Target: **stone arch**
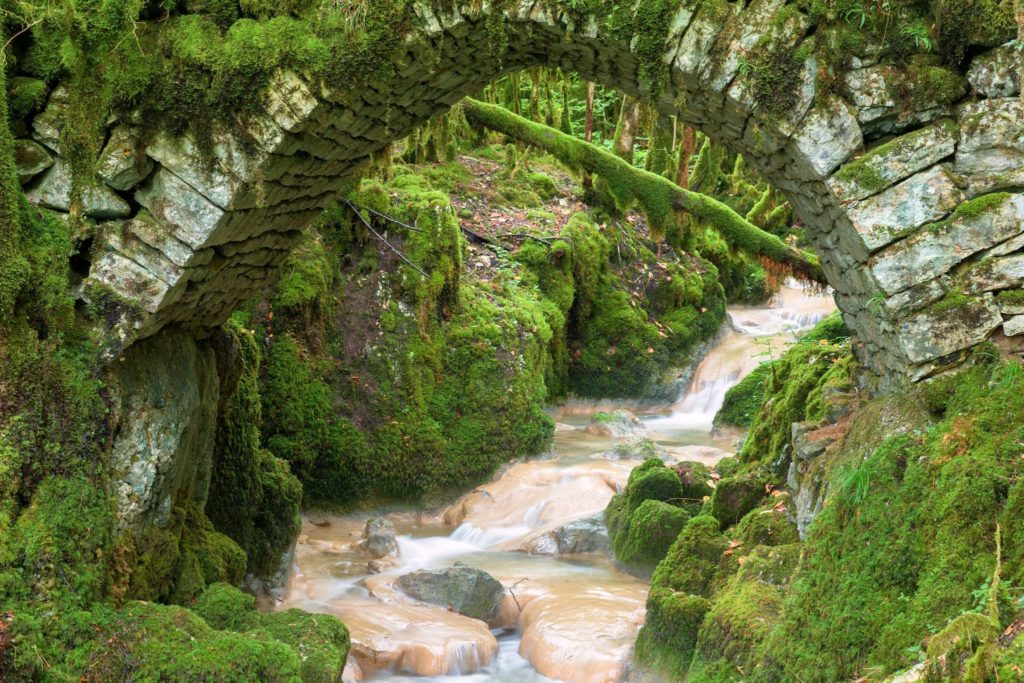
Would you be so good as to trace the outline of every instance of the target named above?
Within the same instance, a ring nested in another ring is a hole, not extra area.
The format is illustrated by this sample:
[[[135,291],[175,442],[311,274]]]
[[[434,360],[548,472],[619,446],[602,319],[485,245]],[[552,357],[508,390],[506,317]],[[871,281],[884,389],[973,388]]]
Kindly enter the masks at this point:
[[[438,14],[419,4],[420,28],[394,57],[395,78],[352,91],[334,91],[292,73],[277,72],[265,94],[266,112],[247,122],[255,147],[225,133],[218,135],[211,165],[188,137],[159,136],[144,149],[131,148],[129,127],[114,125],[98,172],[105,185],[91,201],[94,216],[107,218],[82,296],[111,292],[131,303],[110,333],[112,356],[131,341],[173,324],[197,333],[219,324],[263,286],[302,232],[337,196],[346,182],[373,154],[503,74],[536,65],[556,66],[651,101],[662,111],[675,113],[746,158],[768,181],[784,192],[805,224],[846,321],[856,336],[858,357],[889,384],[923,378],[957,362],[967,350],[1003,326],[1009,335],[1024,331],[1024,304],[994,292],[1019,289],[1024,272],[1024,136],[1010,132],[1024,120],[1012,59],[998,49],[975,59],[965,74],[937,66],[898,65],[876,55],[852,56],[841,97],[817,92],[817,61],[811,54],[797,64],[783,113],[768,113],[745,61],[756,50],[782,50],[791,55],[810,37],[811,20],[783,0],[701,4],[677,10],[662,59],[668,66],[668,80],[655,98],[646,82],[638,44],[628,45],[543,3],[525,0],[506,10],[508,43],[501,60],[490,56],[489,3],[455,2],[449,12]],[[28,195],[39,204],[66,210],[67,167],[60,158]],[[60,88],[33,124],[34,138],[57,151],[56,123],[65,104]],[[944,87],[917,88],[920,78]]]

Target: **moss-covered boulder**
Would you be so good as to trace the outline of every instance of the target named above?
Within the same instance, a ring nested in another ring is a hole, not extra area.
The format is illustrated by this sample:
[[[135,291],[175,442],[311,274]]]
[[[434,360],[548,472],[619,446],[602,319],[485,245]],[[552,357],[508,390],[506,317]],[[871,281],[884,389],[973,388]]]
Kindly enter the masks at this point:
[[[616,533],[612,547],[616,558],[621,564],[638,573],[651,573],[665,555],[690,517],[689,513],[683,508],[657,500],[649,499],[642,502],[632,514],[625,532]]]
[[[723,530],[736,523],[757,506],[767,493],[765,480],[756,474],[744,474],[726,478],[719,481],[712,496],[710,506],[710,512],[713,517],[718,520]]]
[[[641,574],[650,574],[691,515],[684,507],[683,487],[678,474],[657,458],[651,458],[632,470],[625,490],[613,497],[605,513],[609,536],[616,559],[626,568]]]
[[[767,384],[772,375],[772,363],[762,363],[738,383],[727,391],[722,406],[716,414],[714,420],[715,428],[730,426],[731,427],[748,428],[764,401]]]
[[[676,473],[682,485],[682,498],[688,502],[701,502],[705,497],[713,494],[714,489],[711,485],[712,473],[710,468],[702,463],[691,461],[684,461],[672,465],[671,469]]]

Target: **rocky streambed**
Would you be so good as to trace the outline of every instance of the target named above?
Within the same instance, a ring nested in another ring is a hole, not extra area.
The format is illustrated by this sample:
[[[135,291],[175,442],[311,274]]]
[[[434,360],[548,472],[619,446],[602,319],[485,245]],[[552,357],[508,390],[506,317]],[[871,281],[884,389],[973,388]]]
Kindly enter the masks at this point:
[[[507,466],[492,482],[479,486],[445,509],[341,516],[307,514],[298,544],[286,599],[278,607],[336,614],[348,625],[354,642],[344,681],[425,681],[520,682],[556,680],[586,683],[620,682],[628,673],[633,642],[644,619],[647,581],[619,570],[609,555],[602,515],[612,496],[624,487],[631,469],[653,453],[670,462],[696,461],[711,465],[730,453],[730,441],[711,437],[711,421],[728,388],[756,366],[765,350],[779,347],[832,310],[831,297],[810,296],[796,288],[785,288],[770,307],[731,309],[731,326],[698,369],[689,391],[675,404],[636,419],[609,411],[629,406],[569,404],[554,412],[558,424],[553,451],[544,457]]]

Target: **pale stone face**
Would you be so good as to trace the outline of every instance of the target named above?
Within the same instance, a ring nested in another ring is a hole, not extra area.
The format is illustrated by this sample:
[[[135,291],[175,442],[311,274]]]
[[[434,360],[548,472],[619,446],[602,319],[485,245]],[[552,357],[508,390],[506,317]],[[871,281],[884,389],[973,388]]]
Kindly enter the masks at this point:
[[[595,23],[580,27],[547,4],[523,1],[505,10],[511,20],[505,64],[554,66],[650,100],[667,113],[675,113],[740,154],[788,197],[807,228],[848,324],[858,338],[860,359],[890,386],[934,372],[942,357],[978,342],[1003,323],[999,308],[973,298],[968,310],[937,317],[927,311],[950,290],[995,292],[1022,288],[1024,147],[1019,86],[1007,46],[978,56],[960,72],[929,66],[947,87],[941,92],[914,90],[915,67],[900,66],[874,47],[852,56],[842,95],[817,93],[818,66],[810,52],[794,79],[791,110],[770,115],[760,109],[748,63],[766,45],[795,48],[806,42],[807,17],[780,0],[729,3],[723,13],[708,5],[681,8],[672,22],[663,60],[668,66],[667,90],[655,97],[641,80],[635,48],[602,34]],[[345,181],[372,155],[505,72],[501,60],[487,58],[489,39],[483,18],[492,5],[466,1],[438,13],[417,2],[420,41],[408,41],[394,57],[396,77],[355,91],[335,90],[292,73],[276,73],[265,93],[265,111],[244,121],[248,145],[226,130],[215,132],[209,152],[201,153],[192,138],[160,135],[140,148],[128,122],[112,121],[94,186],[85,190],[85,213],[101,221],[96,260],[86,284],[103,285],[147,312],[111,331],[108,356],[172,323],[194,332],[216,326],[264,285],[307,225],[335,200]],[[20,175],[33,202],[57,211],[70,209],[70,173],[60,155],[60,133],[69,93],[58,86],[31,126],[32,140],[20,140]],[[954,213],[963,202],[1002,189],[1012,194],[987,211]]]

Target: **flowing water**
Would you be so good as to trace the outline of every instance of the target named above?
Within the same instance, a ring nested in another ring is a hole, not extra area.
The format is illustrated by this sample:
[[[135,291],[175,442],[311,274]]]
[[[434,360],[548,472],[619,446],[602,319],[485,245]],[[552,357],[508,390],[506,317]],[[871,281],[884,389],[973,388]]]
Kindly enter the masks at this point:
[[[480,486],[441,512],[416,511],[387,514],[397,529],[401,557],[378,573],[370,573],[367,557],[356,546],[369,515],[307,515],[297,548],[287,597],[278,608],[295,607],[338,615],[351,630],[353,647],[344,681],[487,683],[561,681],[600,683],[619,681],[627,670],[633,642],[644,618],[647,582],[622,572],[603,554],[555,555],[554,531],[569,522],[600,514],[638,462],[613,458],[608,451],[620,440],[588,434],[584,428],[595,409],[610,407],[569,403],[552,413],[558,424],[552,456],[511,464],[493,482]],[[770,306],[730,308],[730,326],[698,368],[690,388],[677,403],[641,417],[670,459],[713,463],[730,452],[730,438],[711,435],[712,420],[728,389],[768,357],[777,357],[785,345],[834,309],[830,296],[812,296],[792,284],[783,288]],[[457,561],[487,571],[508,588],[497,629],[490,629],[483,622],[409,599],[391,585],[397,576],[422,568],[447,568]]]

